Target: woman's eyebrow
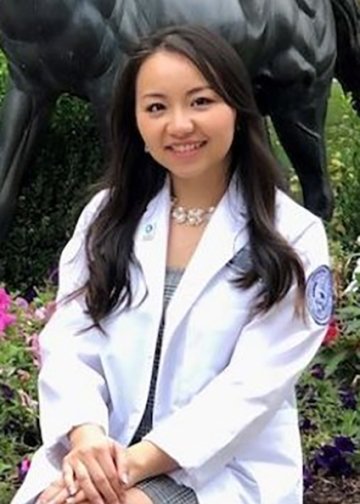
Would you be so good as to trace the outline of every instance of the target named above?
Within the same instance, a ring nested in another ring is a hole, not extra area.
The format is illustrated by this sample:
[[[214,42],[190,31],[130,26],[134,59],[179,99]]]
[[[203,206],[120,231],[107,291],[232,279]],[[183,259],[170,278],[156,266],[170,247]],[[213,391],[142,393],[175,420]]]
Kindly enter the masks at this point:
[[[185,94],[189,95],[196,94],[196,93],[208,90],[213,90],[213,88],[212,87],[208,85],[203,85],[205,86],[199,86],[194,88],[190,90]]]
[[[141,96],[141,98],[150,98],[165,99],[166,97],[166,95],[161,93],[155,92],[149,92],[151,93],[146,93]]]
[[[141,98],[144,99],[148,98],[153,99],[164,99],[168,96],[166,94],[158,92],[149,92],[142,95]],[[206,86],[198,86],[187,91],[186,94],[188,96],[207,90],[212,90],[212,87],[208,85],[204,85]]]

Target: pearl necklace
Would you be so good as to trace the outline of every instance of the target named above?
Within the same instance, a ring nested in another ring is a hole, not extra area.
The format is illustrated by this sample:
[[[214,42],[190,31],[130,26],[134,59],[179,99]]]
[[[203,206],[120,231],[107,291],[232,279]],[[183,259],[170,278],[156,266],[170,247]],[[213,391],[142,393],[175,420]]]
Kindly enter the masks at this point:
[[[215,209],[214,205],[206,209],[200,208],[191,208],[187,209],[182,206],[176,206],[177,200],[174,196],[171,201],[171,210],[170,214],[172,219],[178,224],[183,224],[193,226],[198,226],[209,221]]]

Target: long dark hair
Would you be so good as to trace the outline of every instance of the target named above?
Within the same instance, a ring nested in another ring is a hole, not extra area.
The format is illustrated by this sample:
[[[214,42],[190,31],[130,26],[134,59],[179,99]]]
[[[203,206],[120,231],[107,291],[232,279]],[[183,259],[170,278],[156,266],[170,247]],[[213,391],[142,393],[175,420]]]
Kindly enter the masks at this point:
[[[265,126],[257,108],[248,74],[239,56],[222,38],[202,27],[189,25],[165,28],[143,39],[131,55],[125,67],[116,78],[111,113],[111,156],[103,186],[109,188],[109,199],[88,230],[86,238],[86,250],[89,269],[89,278],[82,290],[85,295],[88,311],[96,326],[116,307],[127,308],[132,302],[130,271],[131,266],[138,263],[134,254],[134,235],[140,220],[149,202],[160,190],[165,182],[166,170],[155,161],[145,152],[144,143],[137,128],[135,114],[135,92],[137,75],[141,66],[148,57],[160,50],[178,53],[189,59],[199,70],[212,87],[237,114],[236,129],[233,141],[229,178],[234,177],[247,205],[248,213],[248,226],[252,260],[251,270],[237,277],[234,281],[239,288],[248,288],[261,278],[262,287],[257,298],[256,311],[266,311],[285,296],[295,279],[298,286],[298,297],[301,305],[304,295],[304,273],[299,257],[275,228],[275,210],[276,188],[283,185],[278,165],[269,148]]]

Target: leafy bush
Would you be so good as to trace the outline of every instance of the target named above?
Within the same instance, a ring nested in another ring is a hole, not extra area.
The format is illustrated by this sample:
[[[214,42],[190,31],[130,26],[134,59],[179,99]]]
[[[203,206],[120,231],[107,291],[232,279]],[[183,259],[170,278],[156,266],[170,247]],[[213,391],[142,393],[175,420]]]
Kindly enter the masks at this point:
[[[11,494],[28,469],[30,455],[40,443],[38,420],[37,385],[37,370],[40,364],[38,349],[38,333],[50,315],[53,304],[48,300],[53,298],[53,290],[49,289],[37,297],[32,303],[28,303],[26,299],[16,296],[11,299],[4,289],[0,288],[0,428],[1,434],[0,439],[0,502],[9,503]]]
[[[327,120],[327,150],[329,170],[335,195],[335,210],[333,218],[328,228],[329,235],[333,240],[341,242],[343,246],[348,252],[352,250],[357,238],[360,234],[360,222],[358,218],[360,195],[360,122],[359,118],[351,107],[349,98],[343,96],[339,85],[334,83]]]

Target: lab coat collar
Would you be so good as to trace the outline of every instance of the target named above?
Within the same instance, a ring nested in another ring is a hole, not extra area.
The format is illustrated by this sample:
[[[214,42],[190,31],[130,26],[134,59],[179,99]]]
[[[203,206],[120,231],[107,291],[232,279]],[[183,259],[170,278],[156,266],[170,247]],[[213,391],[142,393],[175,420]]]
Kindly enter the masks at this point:
[[[135,238],[135,255],[140,264],[146,285],[148,301],[153,315],[160,315],[162,310],[163,294],[164,287],[167,256],[167,245],[169,229],[169,217],[171,204],[170,193],[170,181],[166,180],[165,185],[158,194],[149,204],[140,222]]]

